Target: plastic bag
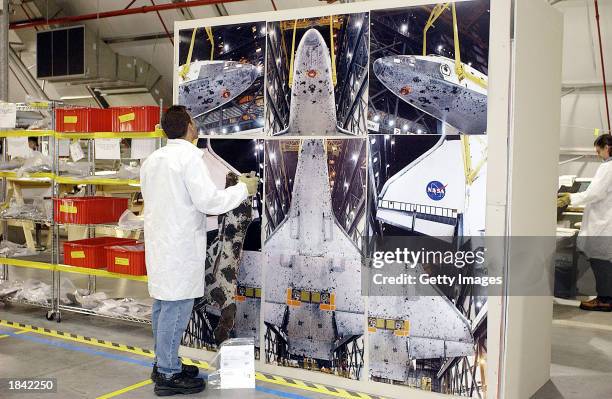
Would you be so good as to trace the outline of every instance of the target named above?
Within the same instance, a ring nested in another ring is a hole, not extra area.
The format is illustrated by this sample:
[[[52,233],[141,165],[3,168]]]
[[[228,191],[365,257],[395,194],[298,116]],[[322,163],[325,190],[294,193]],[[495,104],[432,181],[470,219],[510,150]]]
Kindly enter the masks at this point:
[[[31,155],[26,158],[24,162],[23,166],[16,171],[18,177],[22,177],[30,173],[51,172],[53,163],[52,158],[48,155],[44,155],[38,151],[32,151]]]
[[[0,162],[0,170],[7,171],[14,170],[19,168],[23,166],[25,162],[23,158],[14,158],[6,162]]]
[[[32,204],[24,203],[26,204],[19,204],[15,198],[11,198],[8,208],[3,209],[0,213],[0,216],[4,218],[14,218],[36,220],[48,220],[50,219],[52,203],[50,199],[44,200],[40,198],[36,198]]]
[[[70,299],[68,295],[69,293],[73,293],[77,291],[76,287],[70,278],[62,278],[60,282],[60,302],[65,305],[73,303],[71,299]]]
[[[140,166],[136,165],[122,164],[120,168],[117,172],[104,175],[105,178],[116,179],[131,179],[135,180],[139,179],[140,175]]]
[[[217,370],[209,374],[207,385],[209,389],[225,389],[248,388],[255,388],[255,357],[254,340],[251,336],[244,338],[236,338],[228,339],[219,346],[219,351],[209,364]]]
[[[61,159],[58,167],[60,173],[70,177],[81,178],[90,177],[90,171],[93,167],[93,163],[89,162],[71,162]]]
[[[126,316],[143,319],[150,318],[152,311],[152,306],[144,301],[138,301],[131,298],[118,299],[120,300],[110,299],[104,300],[101,304],[94,309],[98,313],[110,316]]]
[[[11,281],[5,280],[0,282],[0,298],[9,297],[23,289],[24,281]]]
[[[4,240],[0,242],[0,255],[3,257],[15,257],[28,256],[35,255],[37,252],[28,248],[24,245],[13,243],[14,242]]]
[[[52,298],[51,291],[51,286],[38,280],[29,279],[24,282],[23,287],[14,297],[19,300],[24,300],[36,303],[46,304]]]
[[[132,212],[130,210],[126,210],[120,217],[118,223],[118,227],[122,229],[131,230],[144,229],[144,215],[137,216]]]

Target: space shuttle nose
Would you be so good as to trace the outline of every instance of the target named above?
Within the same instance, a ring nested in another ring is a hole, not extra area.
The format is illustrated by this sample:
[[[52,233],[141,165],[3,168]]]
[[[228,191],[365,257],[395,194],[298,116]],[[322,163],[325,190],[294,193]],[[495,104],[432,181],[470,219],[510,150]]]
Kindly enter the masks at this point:
[[[312,28],[311,27],[304,35],[302,39],[303,43],[307,46],[314,47],[324,44],[324,40],[322,36],[316,29]]]

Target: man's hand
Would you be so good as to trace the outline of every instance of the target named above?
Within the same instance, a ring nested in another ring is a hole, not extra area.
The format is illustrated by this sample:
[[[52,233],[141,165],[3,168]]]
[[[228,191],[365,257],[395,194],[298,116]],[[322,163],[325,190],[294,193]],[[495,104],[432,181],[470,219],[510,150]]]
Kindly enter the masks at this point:
[[[557,208],[562,208],[571,204],[570,194],[568,193],[560,193],[558,194],[557,203]]]
[[[244,183],[246,184],[249,195],[251,196],[256,194],[259,182],[259,178],[253,174],[255,173],[253,172],[239,176],[239,181]]]

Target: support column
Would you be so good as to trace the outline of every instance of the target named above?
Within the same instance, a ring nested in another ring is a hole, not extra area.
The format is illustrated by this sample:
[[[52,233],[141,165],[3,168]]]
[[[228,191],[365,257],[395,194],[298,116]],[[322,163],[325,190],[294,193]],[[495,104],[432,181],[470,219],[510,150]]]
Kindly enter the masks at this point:
[[[8,101],[8,88],[9,54],[9,0],[2,0],[2,14],[0,18],[0,101]]]

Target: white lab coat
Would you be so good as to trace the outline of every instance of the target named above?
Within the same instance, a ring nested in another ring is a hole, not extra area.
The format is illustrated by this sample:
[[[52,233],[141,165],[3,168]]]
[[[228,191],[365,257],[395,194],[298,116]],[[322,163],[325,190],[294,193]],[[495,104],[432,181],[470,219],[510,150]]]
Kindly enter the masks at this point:
[[[145,203],[144,222],[147,273],[149,294],[155,299],[173,301],[200,297],[204,295],[204,286],[206,247],[206,215],[226,213],[236,207],[248,197],[246,184],[241,183],[223,190],[218,190],[212,181],[199,149],[188,141],[182,139],[168,140],[168,144],[152,153],[143,164],[140,172],[142,192]]]
[[[585,253],[587,257],[612,261],[612,160],[603,163],[599,166],[593,179],[586,191],[580,193],[570,194],[571,205],[585,206],[583,217],[577,243],[578,248]]]

